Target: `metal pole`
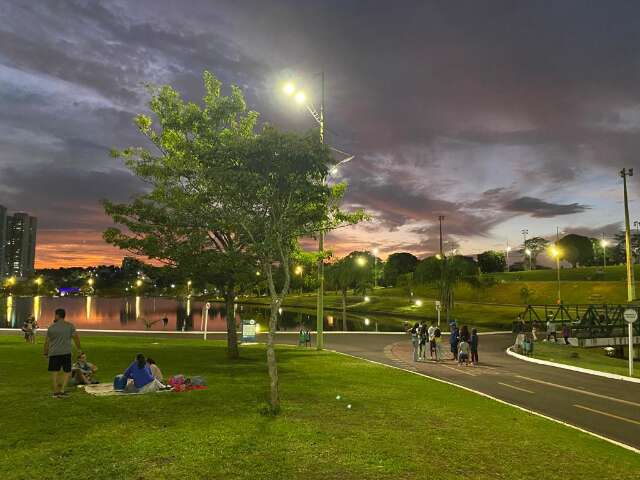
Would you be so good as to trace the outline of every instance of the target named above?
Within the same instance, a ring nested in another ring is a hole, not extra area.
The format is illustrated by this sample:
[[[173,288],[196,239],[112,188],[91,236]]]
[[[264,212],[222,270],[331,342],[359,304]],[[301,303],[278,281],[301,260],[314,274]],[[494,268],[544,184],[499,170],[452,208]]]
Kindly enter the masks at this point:
[[[523,235],[523,251],[527,252],[525,251],[527,250],[526,243],[528,231],[527,229],[523,229],[521,232]],[[530,261],[530,269],[528,270],[531,270],[531,258]],[[526,264],[523,260],[523,265],[527,265]],[[522,267],[525,268],[527,267]]]
[[[205,308],[204,315],[205,313],[204,330],[204,335],[203,335],[205,342],[207,339],[208,322],[209,310],[205,303]]]
[[[634,273],[631,252],[631,241],[628,202],[626,176],[633,176],[633,169],[629,169],[623,168],[620,173],[623,180],[624,200],[625,220],[626,268],[627,272],[627,290],[628,302],[632,302],[635,298],[635,290]]]
[[[629,359],[628,361],[629,369],[629,376],[632,377],[634,373],[634,359],[633,336],[633,323],[628,323],[628,333],[629,351],[628,355]]]
[[[317,333],[316,346],[317,350],[322,350],[324,345],[323,332],[324,308],[323,300],[324,292],[324,261],[323,257],[324,243],[324,231],[319,231],[318,245],[318,249],[320,256],[318,263],[318,283],[317,306],[317,323],[316,327]],[[324,135],[325,125],[324,121],[325,99],[325,76],[324,71],[321,74],[321,87],[320,122],[320,141],[324,145]],[[326,177],[322,180],[326,185]]]
[[[602,236],[602,242],[601,244],[603,248],[603,275],[606,274],[606,246],[605,235],[603,231]]]
[[[558,295],[557,293],[558,298],[558,302],[559,306],[562,302],[561,297],[561,292],[560,271],[560,266],[559,253],[556,257],[557,269],[557,285]]]

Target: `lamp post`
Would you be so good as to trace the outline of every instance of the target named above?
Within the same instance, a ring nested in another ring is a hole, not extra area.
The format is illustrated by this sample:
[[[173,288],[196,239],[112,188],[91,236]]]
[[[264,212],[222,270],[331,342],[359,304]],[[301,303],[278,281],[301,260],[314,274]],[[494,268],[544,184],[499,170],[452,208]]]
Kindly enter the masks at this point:
[[[523,249],[525,249],[525,254],[527,249],[528,251],[526,244],[528,232],[528,229],[522,229],[521,232],[523,236]],[[531,269],[531,262],[530,264],[530,271]]]
[[[377,286],[377,256],[379,252],[379,250],[376,246],[372,251],[374,259],[374,285],[373,283],[374,291]]]
[[[187,285],[187,296],[190,297],[191,297],[191,289],[192,281],[190,280],[188,280]]]
[[[532,271],[532,251],[528,248],[525,249],[525,253],[529,258],[529,270]]]
[[[295,267],[294,273],[300,277],[301,284],[300,287],[300,295],[302,295],[302,278],[303,272],[304,270],[302,266],[299,265]]]
[[[631,241],[628,202],[627,187],[627,177],[633,175],[633,168],[629,169],[624,168],[619,172],[623,180],[624,200],[625,230],[626,261],[627,279],[627,292],[628,302],[635,300],[635,288],[633,264],[631,252]]]
[[[87,281],[87,283],[89,287],[91,293],[93,293],[94,278],[89,278]]]
[[[560,269],[560,258],[561,252],[555,244],[550,250],[551,255],[556,259],[557,281],[557,303],[559,306],[562,302],[561,297],[561,292]]]
[[[40,288],[43,282],[43,278],[41,277],[39,277],[35,279],[34,282],[36,285],[36,293],[39,297],[40,293]]]
[[[508,272],[510,271],[509,264],[509,254],[511,250],[511,248],[508,244],[508,240],[507,243],[507,245],[505,250],[506,252],[506,271]]]
[[[602,234],[602,239],[600,243],[603,250],[603,276],[606,272],[606,248],[608,244],[608,242],[605,238],[605,236],[603,232]]]

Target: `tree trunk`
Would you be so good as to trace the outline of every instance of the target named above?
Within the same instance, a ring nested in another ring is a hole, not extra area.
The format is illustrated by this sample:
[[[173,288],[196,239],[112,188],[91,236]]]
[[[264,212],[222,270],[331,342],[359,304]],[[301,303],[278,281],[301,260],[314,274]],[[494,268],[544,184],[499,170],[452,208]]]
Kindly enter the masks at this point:
[[[227,292],[225,295],[227,338],[227,357],[233,359],[239,358],[238,340],[237,335],[237,330],[234,307],[235,292]]]
[[[342,327],[343,331],[347,331],[346,307],[347,292],[346,288],[342,292]]]
[[[270,405],[272,413],[278,413],[280,409],[278,377],[277,361],[275,351],[275,337],[277,325],[277,319],[279,304],[278,302],[271,302],[271,308],[269,326],[269,330],[267,336],[267,363],[270,380]]]

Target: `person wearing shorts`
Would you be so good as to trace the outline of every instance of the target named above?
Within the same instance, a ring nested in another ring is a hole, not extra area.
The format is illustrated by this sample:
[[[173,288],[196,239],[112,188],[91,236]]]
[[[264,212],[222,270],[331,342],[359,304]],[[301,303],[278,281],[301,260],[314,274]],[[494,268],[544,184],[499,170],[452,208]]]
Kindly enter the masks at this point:
[[[70,377],[72,368],[71,356],[72,350],[72,339],[78,350],[81,350],[80,339],[74,325],[65,320],[66,313],[64,309],[56,309],[55,314],[54,323],[48,328],[44,345],[44,354],[48,359],[48,371],[52,372],[53,388],[53,397],[62,397],[66,396],[65,389]]]

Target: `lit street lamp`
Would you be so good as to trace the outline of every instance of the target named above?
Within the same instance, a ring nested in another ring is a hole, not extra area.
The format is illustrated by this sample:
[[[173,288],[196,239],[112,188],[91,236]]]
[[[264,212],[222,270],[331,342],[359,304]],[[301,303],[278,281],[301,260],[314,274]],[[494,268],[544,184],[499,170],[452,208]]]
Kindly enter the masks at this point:
[[[529,269],[531,272],[532,268],[532,251],[528,248],[525,249],[525,253],[529,258]]]
[[[625,242],[626,260],[627,282],[627,292],[628,302],[633,302],[635,299],[635,285],[633,265],[633,261],[631,251],[631,240],[627,188],[627,177],[633,176],[633,168],[629,169],[624,168],[619,172],[623,180],[624,200],[625,228]]]
[[[526,245],[527,237],[528,233],[529,233],[528,229],[522,229],[521,232],[523,236],[523,248],[526,249],[525,252],[526,254],[526,250],[528,250]],[[531,269],[531,261],[530,263],[530,271]]]
[[[507,242],[506,253],[506,271],[509,272],[509,254],[511,250],[511,247],[510,247]]]
[[[602,237],[603,237],[600,243],[601,246],[603,250],[603,272],[606,272],[606,248],[608,245],[608,241],[604,238],[604,234],[603,232]]]
[[[560,270],[560,261],[561,251],[555,245],[550,248],[550,255],[556,259],[557,279],[557,302],[559,306],[562,302],[561,295]]]
[[[300,295],[302,295],[302,277],[304,269],[303,268],[301,265],[297,265],[294,270],[294,274],[299,276],[301,281],[300,290]]]

